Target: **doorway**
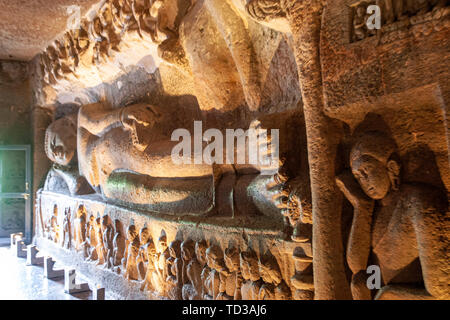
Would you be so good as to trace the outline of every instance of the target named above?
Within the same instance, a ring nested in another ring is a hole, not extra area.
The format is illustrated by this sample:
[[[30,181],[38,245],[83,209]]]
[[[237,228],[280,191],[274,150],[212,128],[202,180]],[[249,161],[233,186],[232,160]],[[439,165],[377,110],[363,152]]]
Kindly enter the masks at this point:
[[[31,241],[32,230],[31,203],[31,154],[29,145],[12,145],[10,146],[0,146],[0,239],[9,238],[10,234],[20,232],[24,233],[27,244]]]

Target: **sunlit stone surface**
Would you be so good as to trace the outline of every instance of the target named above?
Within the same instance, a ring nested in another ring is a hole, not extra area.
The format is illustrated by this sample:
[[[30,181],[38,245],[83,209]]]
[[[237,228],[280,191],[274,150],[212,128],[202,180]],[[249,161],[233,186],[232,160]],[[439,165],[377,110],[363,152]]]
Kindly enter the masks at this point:
[[[18,101],[19,110],[30,104],[34,175],[34,244],[116,296],[127,299],[234,300],[387,299],[449,299],[449,208],[450,168],[449,164],[450,38],[450,6],[447,0],[410,1],[304,0],[108,1],[83,4],[79,29],[65,28],[35,40],[46,45],[29,44],[20,57],[28,63],[6,62],[0,63],[0,91],[29,100],[10,99],[0,100],[6,115],[18,114],[12,102]],[[172,136],[179,128],[188,135],[189,156],[200,161],[174,162],[172,153],[181,142]],[[244,151],[234,146],[215,149],[229,132],[246,132]],[[253,151],[266,157],[279,156],[271,165],[235,161],[241,153],[248,158]],[[220,155],[226,148],[236,157],[225,163],[204,161]],[[24,43],[4,42],[0,55],[16,50]],[[370,5],[379,5],[380,16],[367,13]],[[256,130],[258,138],[251,149],[251,130]],[[8,27],[0,35],[2,40],[13,30]],[[24,5],[24,15],[34,9]],[[378,19],[374,30],[368,22]]]

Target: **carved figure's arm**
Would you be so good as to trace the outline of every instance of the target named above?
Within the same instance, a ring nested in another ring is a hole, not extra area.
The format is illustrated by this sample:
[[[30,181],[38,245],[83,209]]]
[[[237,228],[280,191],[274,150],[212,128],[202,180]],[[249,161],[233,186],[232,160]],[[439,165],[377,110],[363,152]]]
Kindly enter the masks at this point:
[[[354,298],[370,298],[370,292],[364,289],[365,284],[363,274],[366,270],[371,248],[371,235],[372,215],[374,207],[374,201],[364,194],[364,193],[350,171],[340,174],[336,179],[337,185],[354,208],[353,219],[346,252],[348,264],[353,274],[352,283],[352,291],[354,296],[358,295]]]
[[[78,125],[93,134],[98,136],[102,134],[106,129],[117,126],[121,125],[121,115],[125,108],[115,109],[110,109],[106,104],[102,103],[95,103],[93,104],[85,105],[80,108],[78,118]]]

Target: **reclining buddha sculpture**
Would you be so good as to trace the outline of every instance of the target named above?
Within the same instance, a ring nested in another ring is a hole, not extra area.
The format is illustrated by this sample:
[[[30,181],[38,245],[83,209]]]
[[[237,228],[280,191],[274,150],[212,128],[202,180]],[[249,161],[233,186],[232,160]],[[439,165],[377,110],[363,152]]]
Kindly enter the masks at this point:
[[[71,172],[72,181],[85,179],[90,187],[105,198],[119,204],[133,208],[168,214],[202,214],[210,212],[220,200],[219,195],[233,204],[233,188],[239,185],[239,178],[250,184],[254,177],[256,181],[262,169],[261,165],[231,164],[185,163],[175,163],[172,158],[172,152],[179,141],[172,141],[171,136],[174,130],[185,127],[188,120],[192,126],[192,119],[181,112],[172,112],[167,108],[144,104],[136,104],[120,108],[112,108],[103,102],[81,106],[77,116],[73,115],[56,120],[46,131],[46,150],[48,156],[63,175],[67,176]],[[76,169],[68,170],[70,164],[78,162],[79,175]],[[238,178],[232,182],[222,178],[230,175]],[[235,159],[239,159],[238,152],[246,152],[234,147]],[[246,212],[250,206],[244,203],[241,212]],[[199,151],[194,148],[191,155],[193,160]],[[223,188],[222,183],[230,185]],[[218,187],[222,192],[215,192]],[[240,200],[246,196],[239,195]],[[203,141],[203,147],[207,144]]]

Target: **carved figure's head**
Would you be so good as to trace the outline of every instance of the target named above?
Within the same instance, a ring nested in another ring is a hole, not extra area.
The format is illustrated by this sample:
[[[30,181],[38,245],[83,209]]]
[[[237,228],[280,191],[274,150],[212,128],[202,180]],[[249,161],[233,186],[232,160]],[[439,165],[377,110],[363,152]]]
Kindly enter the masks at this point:
[[[149,240],[150,236],[150,232],[148,228],[146,227],[142,227],[139,234],[140,238],[140,242],[142,245],[147,243]]]
[[[195,246],[193,241],[188,239],[188,240],[183,241],[181,245],[181,253],[183,260],[187,262],[194,258],[195,254]]]
[[[269,283],[276,285],[278,285],[282,280],[281,273],[278,265],[274,257],[270,255],[265,255],[260,258],[259,263],[259,272],[261,277],[264,282]]]
[[[175,240],[170,243],[169,248],[170,256],[175,259],[180,258],[181,254],[180,249],[181,241],[177,240]]]
[[[159,238],[158,240],[160,252],[164,252],[167,248],[167,238],[165,234],[162,234]]]
[[[69,165],[75,159],[77,140],[77,129],[76,116],[67,116],[53,122],[47,129],[45,135],[45,151],[48,158],[53,162],[63,166]]]
[[[382,199],[387,195],[391,188],[396,191],[399,187],[400,181],[400,165],[396,153],[397,148],[395,142],[389,137],[383,133],[378,131],[371,131],[362,135],[358,138],[351,151],[350,156],[350,162],[352,173],[359,183],[364,192],[371,198],[377,200]]]
[[[366,14],[366,6],[363,4],[359,4],[356,8],[356,15],[359,17],[364,17]]]
[[[114,221],[115,231],[117,233],[121,232],[122,228],[121,230],[121,221],[119,219],[115,219]]]
[[[242,275],[245,280],[258,281],[260,278],[258,263],[258,259],[255,252],[252,250],[248,250],[240,253],[240,264]]]
[[[221,248],[216,245],[211,245],[206,251],[206,257],[207,265],[211,268],[216,270],[219,271],[224,269],[223,253],[221,249]]]
[[[80,205],[77,210],[77,218],[84,218],[85,220],[86,214],[86,210],[84,206],[85,205]]]
[[[233,248],[229,248],[225,249],[224,257],[225,263],[225,264],[230,272],[235,272],[239,270],[240,261],[239,254],[239,250],[235,247],[231,247]]]
[[[135,225],[130,225],[127,229],[127,239],[130,241],[132,241],[138,236]]]
[[[147,251],[149,255],[149,257],[153,257],[156,253],[156,248],[154,243],[152,239],[150,239],[147,244]]]
[[[207,244],[205,240],[201,240],[201,241],[196,242],[195,247],[195,252],[197,259],[202,266],[205,266],[206,264],[206,250]]]
[[[102,218],[102,228],[104,228],[108,227],[109,223],[109,219],[108,215],[104,215]]]

